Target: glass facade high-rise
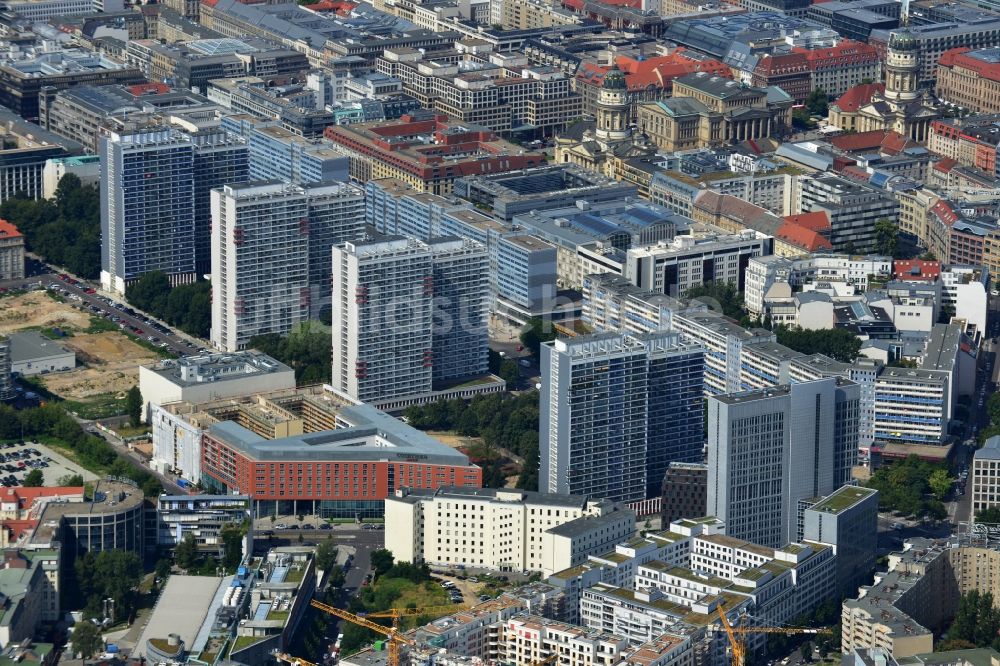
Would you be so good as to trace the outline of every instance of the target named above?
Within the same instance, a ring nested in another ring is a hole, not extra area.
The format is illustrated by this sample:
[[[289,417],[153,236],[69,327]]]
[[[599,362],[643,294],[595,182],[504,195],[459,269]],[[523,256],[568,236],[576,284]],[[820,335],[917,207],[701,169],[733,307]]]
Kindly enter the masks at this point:
[[[775,548],[797,540],[799,501],[826,496],[851,480],[851,468],[857,456],[860,408],[860,387],[853,382],[839,378],[826,378],[817,380],[750,391],[708,397],[708,513],[725,521],[727,535]]]
[[[540,398],[540,488],[548,492],[592,495],[626,503],[658,496],[666,469],[672,461],[693,462],[701,460],[703,436],[702,397],[703,350],[698,345],[682,342],[677,333],[657,332],[634,336],[611,333],[560,339],[542,346],[542,388]]]
[[[245,141],[236,135],[221,129],[213,129],[191,133],[194,149],[194,183],[195,265],[198,276],[211,272],[211,190],[229,184],[247,182],[249,175],[248,149]]]
[[[101,284],[107,290],[124,293],[127,285],[151,271],[163,271],[175,285],[195,280],[195,223],[194,144],[189,136],[175,129],[158,127],[131,133],[112,133],[100,142],[100,151],[102,170],[101,197],[102,251]]]

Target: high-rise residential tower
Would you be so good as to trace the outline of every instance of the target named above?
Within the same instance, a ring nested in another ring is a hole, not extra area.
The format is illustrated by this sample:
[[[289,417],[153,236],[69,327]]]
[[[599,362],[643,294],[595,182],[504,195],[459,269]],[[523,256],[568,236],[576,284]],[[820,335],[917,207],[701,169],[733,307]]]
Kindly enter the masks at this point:
[[[677,333],[659,332],[640,335],[600,334],[557,340],[542,346],[542,376],[540,438],[540,488],[548,492],[580,494],[627,502],[660,495],[664,475],[670,462],[698,462],[701,458],[703,430],[702,381],[704,355],[701,346],[683,342]]]
[[[301,189],[307,195],[308,209],[309,275],[311,318],[318,319],[322,310],[330,307],[331,295],[332,250],[337,245],[362,238],[364,231],[364,218],[365,196],[364,191],[355,185],[337,182],[304,184]]]
[[[255,183],[225,186],[212,191],[212,321],[211,340],[218,349],[232,351],[243,349],[254,335],[269,333],[286,333],[296,324],[309,320],[309,292],[308,196],[298,187],[280,183]]]
[[[470,377],[484,375],[488,372],[488,339],[487,320],[489,305],[488,260],[485,246],[472,240],[458,237],[439,237],[428,240],[428,246],[432,252],[433,276],[433,382],[437,384]]]
[[[381,237],[346,243],[333,249],[332,348],[333,359],[331,383],[335,390],[363,403],[430,392],[432,386],[433,346],[432,328],[433,280],[432,254],[427,245],[414,239],[396,236]]]
[[[489,294],[486,247],[473,240],[454,237],[437,237],[426,242],[402,236],[386,236],[374,233],[363,240],[344,244],[333,249],[333,356],[332,385],[339,392],[357,401],[377,403],[427,395],[438,388],[446,388],[454,380],[485,375],[488,371],[488,339],[486,323]]]
[[[851,468],[857,456],[860,387],[851,381],[838,378],[824,379],[751,391],[708,397],[708,513],[725,521],[727,535],[772,547],[778,547],[797,540],[799,501],[826,496],[850,480]]]
[[[112,133],[101,140],[99,149],[103,175],[101,185],[102,262],[101,283],[106,290],[124,293],[127,286],[150,271],[163,271],[175,285],[194,281],[196,274],[195,260],[194,145],[189,136],[175,129],[156,127],[128,133]]]

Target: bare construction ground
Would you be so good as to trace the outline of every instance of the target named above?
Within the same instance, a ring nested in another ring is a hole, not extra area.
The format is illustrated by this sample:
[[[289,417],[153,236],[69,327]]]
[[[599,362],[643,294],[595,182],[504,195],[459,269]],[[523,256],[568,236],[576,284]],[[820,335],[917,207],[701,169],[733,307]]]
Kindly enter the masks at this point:
[[[0,298],[0,333],[7,333],[29,328],[41,328],[64,327],[79,329],[87,329],[90,323],[90,316],[82,311],[75,309],[68,304],[55,301],[43,291],[33,291],[24,294]]]
[[[60,343],[74,350],[80,363],[86,365],[69,372],[50,375],[45,378],[46,388],[65,399],[82,400],[104,394],[121,393],[138,384],[138,366],[159,360],[157,354],[137,344],[120,332],[102,332],[90,334],[78,333],[71,337],[61,339]]]

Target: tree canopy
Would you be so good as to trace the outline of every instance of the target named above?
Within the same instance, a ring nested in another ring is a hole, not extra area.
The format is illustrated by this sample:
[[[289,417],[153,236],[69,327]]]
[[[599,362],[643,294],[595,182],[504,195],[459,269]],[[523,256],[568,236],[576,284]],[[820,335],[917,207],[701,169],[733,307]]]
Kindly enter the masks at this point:
[[[71,640],[71,646],[74,653],[80,655],[84,660],[88,660],[104,651],[104,643],[100,628],[88,619],[74,624]]]
[[[142,559],[135,553],[119,549],[112,549],[97,553],[89,552],[77,558],[74,566],[77,584],[89,615],[93,617],[99,617],[103,611],[103,600],[111,598],[114,602],[115,620],[130,618],[137,607],[138,589],[143,573]]]
[[[101,265],[100,197],[97,187],[92,185],[84,186],[76,175],[66,174],[59,182],[54,198],[50,200],[32,200],[20,195],[6,200],[0,206],[0,217],[14,224],[25,237],[27,249],[39,255],[48,262],[64,267],[71,272],[86,279],[95,279],[99,277]]]
[[[875,242],[875,253],[882,255],[892,257],[896,255],[898,248],[898,238],[899,230],[898,225],[886,218],[881,218],[875,222],[874,226]]]
[[[938,493],[942,488],[945,478],[949,488],[952,480],[947,475],[946,468],[922,460],[914,454],[903,460],[878,468],[867,482],[868,486],[879,490],[880,511],[897,511],[905,515],[923,516],[927,515],[938,518],[944,517],[948,514],[940,500],[948,490],[946,488],[939,498]]]
[[[688,289],[684,294],[684,299],[701,301],[712,307],[718,305],[723,315],[738,320],[744,315],[744,296],[733,284],[726,282],[713,282]]]
[[[502,448],[522,459],[521,471],[516,487],[527,490],[538,490],[539,426],[539,395],[537,391],[525,391],[515,396],[508,394],[491,394],[477,396],[468,402],[461,399],[444,400],[424,405],[407,408],[405,415],[411,425],[422,430],[452,430],[465,437],[481,437],[486,450],[479,464],[483,467],[484,485],[488,487],[502,487],[507,480],[500,466],[500,456],[494,455],[497,449]]]
[[[1000,506],[992,506],[976,512],[975,516],[976,522],[987,524],[1000,524]]]
[[[0,404],[0,439],[19,439],[22,433],[27,438],[44,438],[54,446],[72,451],[74,458],[85,468],[96,473],[125,477],[134,481],[147,497],[157,497],[163,488],[157,478],[149,472],[119,457],[111,445],[102,438],[86,433],[79,424],[57,403],[50,403],[39,407],[19,410]]]
[[[250,339],[248,346],[269,355],[291,367],[295,372],[297,385],[308,385],[329,381],[331,373],[330,333],[328,328],[314,322],[303,322],[285,336],[272,333],[255,336]]]
[[[209,282],[203,281],[171,287],[167,275],[159,271],[153,271],[144,275],[126,291],[126,298],[130,304],[182,330],[190,335],[205,338],[210,334],[211,322],[211,287]]]
[[[828,115],[828,105],[829,97],[825,91],[821,88],[815,88],[810,92],[805,101],[805,106],[808,110],[810,114],[824,117]]]
[[[33,469],[27,473],[22,483],[23,487],[42,487],[44,483],[44,475],[40,469]]]
[[[126,393],[125,410],[133,427],[137,427],[140,423],[142,414],[142,397],[138,386],[134,386]]]
[[[781,326],[774,328],[776,334],[777,342],[794,350],[807,354],[820,353],[840,361],[847,363],[853,362],[858,356],[861,345],[861,340],[849,330],[841,328],[818,330],[806,330],[796,327],[792,328]]]
[[[523,346],[531,352],[535,357],[539,357],[541,344],[556,339],[556,334],[554,328],[551,323],[539,318],[533,318],[527,322],[525,330],[521,333],[519,338]]]
[[[994,601],[992,593],[973,590],[961,597],[956,614],[951,626],[947,632],[947,639],[951,641],[962,641],[970,643],[976,647],[990,647],[996,650],[1000,650],[1000,610],[994,607]]]

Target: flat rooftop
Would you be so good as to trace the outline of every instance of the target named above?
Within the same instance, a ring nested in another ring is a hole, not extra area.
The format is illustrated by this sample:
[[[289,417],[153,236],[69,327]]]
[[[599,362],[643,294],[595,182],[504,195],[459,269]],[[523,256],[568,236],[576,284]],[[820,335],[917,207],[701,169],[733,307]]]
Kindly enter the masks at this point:
[[[269,440],[229,420],[212,426],[207,430],[211,436],[239,450],[254,460],[297,461],[357,460],[387,459],[399,461],[416,461],[438,464],[465,466],[470,464],[467,456],[418,430],[369,405],[358,405],[341,410],[337,419],[349,427]]]
[[[824,498],[810,508],[811,510],[832,513],[839,513],[859,503],[877,492],[873,489],[857,486],[844,486],[831,494]]]
[[[94,483],[91,501],[77,502],[59,501],[58,498],[47,503],[40,518],[41,523],[57,520],[64,516],[80,516],[90,514],[108,514],[121,512],[136,507],[143,502],[144,496],[141,490],[136,486],[116,481],[101,480]]]
[[[171,633],[179,634],[188,649],[193,645],[199,631],[207,617],[212,602],[220,585],[227,584],[232,579],[203,576],[171,575],[168,580],[142,633],[133,652],[133,656],[146,656],[147,641],[152,638],[157,639],[165,639]]]
[[[262,375],[294,372],[290,367],[271,357],[256,351],[245,351],[230,353],[213,353],[173,360],[165,360],[151,366],[143,367],[178,386],[185,387],[201,385],[205,383],[243,379],[250,375]]]
[[[15,363],[47,358],[69,354],[73,354],[73,352],[53,340],[46,338],[36,331],[24,331],[9,334],[11,362]]]

